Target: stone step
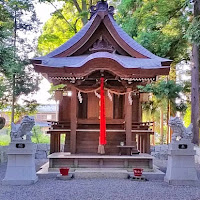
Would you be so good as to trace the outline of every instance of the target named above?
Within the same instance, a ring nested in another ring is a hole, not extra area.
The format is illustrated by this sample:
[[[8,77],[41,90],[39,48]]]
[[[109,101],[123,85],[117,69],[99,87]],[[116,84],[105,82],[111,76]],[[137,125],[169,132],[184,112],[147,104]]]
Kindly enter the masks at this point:
[[[76,179],[99,178],[113,178],[124,179],[128,178],[133,177],[133,170],[124,168],[123,169],[113,168],[70,168],[69,173],[71,175]],[[49,164],[47,161],[47,163],[43,165],[39,171],[37,173],[39,179],[42,178],[54,178],[58,176],[59,174],[59,169],[56,169],[49,171]],[[159,170],[155,165],[154,167],[154,171],[152,172],[143,172],[143,177],[148,180],[164,180],[164,178],[165,174]]]
[[[81,169],[76,169],[74,173],[74,177],[78,179],[96,178],[115,178],[126,179],[128,178],[128,174],[126,169],[121,169],[99,168],[89,168],[83,169],[83,168]]]

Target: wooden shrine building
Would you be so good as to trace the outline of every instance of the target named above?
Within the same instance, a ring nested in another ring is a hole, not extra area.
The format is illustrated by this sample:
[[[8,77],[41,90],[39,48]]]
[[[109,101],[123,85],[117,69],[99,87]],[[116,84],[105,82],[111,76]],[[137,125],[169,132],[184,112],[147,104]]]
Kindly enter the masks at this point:
[[[120,145],[133,147],[132,152],[150,153],[150,135],[154,134],[150,127],[152,122],[142,122],[142,111],[141,104],[144,99],[145,95],[140,93],[137,88],[138,85],[144,85],[153,81],[156,81],[156,77],[160,75],[169,75],[171,60],[159,57],[153,54],[139,44],[126,34],[113,18],[114,9],[111,5],[109,8],[107,2],[99,1],[96,6],[92,6],[90,10],[91,16],[87,24],[73,37],[61,46],[45,56],[34,58],[32,62],[36,71],[42,73],[53,85],[66,84],[64,89],[56,91],[56,99],[59,100],[59,116],[57,122],[52,122],[51,128],[48,132],[51,136],[51,140],[50,153],[60,152],[60,134],[66,134],[65,145],[65,151],[74,154],[97,155],[99,142],[100,126],[100,107],[99,103],[100,99],[100,80],[103,76],[104,83],[105,103],[106,133],[105,155],[119,155]]]

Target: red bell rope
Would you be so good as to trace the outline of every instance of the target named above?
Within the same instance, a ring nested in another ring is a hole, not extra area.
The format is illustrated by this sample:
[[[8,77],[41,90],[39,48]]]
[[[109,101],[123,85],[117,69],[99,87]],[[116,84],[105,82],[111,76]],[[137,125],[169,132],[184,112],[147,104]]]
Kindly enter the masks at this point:
[[[101,77],[100,94],[101,98],[100,99],[100,145],[105,145],[106,143],[106,126],[105,111],[105,101],[104,86],[104,79],[105,78]]]

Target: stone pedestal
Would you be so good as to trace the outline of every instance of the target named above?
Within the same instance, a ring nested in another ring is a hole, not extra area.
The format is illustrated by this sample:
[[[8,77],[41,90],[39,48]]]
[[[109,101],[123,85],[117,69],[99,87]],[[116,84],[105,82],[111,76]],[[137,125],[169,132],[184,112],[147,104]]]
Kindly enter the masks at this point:
[[[8,160],[6,173],[5,177],[2,182],[2,184],[7,185],[29,185],[34,183],[37,182],[38,178],[36,175],[35,162],[35,154],[36,150],[35,148],[35,144],[30,141],[24,140],[17,140],[10,143],[8,151]]]
[[[175,185],[196,185],[198,181],[197,174],[195,167],[194,157],[195,153],[194,146],[189,140],[185,139],[181,139],[180,141],[175,141],[169,144],[168,154],[168,158],[167,171],[164,180],[170,184]]]

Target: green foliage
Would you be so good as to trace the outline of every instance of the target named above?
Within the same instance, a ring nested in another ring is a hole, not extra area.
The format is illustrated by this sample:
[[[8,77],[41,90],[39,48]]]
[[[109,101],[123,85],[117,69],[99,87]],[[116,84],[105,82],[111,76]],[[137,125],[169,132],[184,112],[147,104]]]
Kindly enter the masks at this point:
[[[170,103],[174,112],[179,111],[184,113],[187,107],[186,105],[182,100],[178,105],[176,102],[177,99],[181,99],[180,93],[183,91],[184,87],[178,84],[177,84],[172,80],[166,81],[162,80],[156,83],[148,84],[145,86],[138,86],[138,89],[142,92],[152,93],[156,98],[157,101],[156,104],[163,104],[163,101],[170,101]],[[152,103],[153,105],[153,102]],[[157,108],[157,105],[156,106]]]
[[[33,135],[32,138],[32,142],[37,143],[48,143],[48,144],[50,143],[50,139],[49,135],[47,135],[42,132],[40,127],[38,126],[34,126],[32,130]]]
[[[82,28],[83,24],[81,20],[81,15],[83,15],[83,13],[79,13],[74,5],[73,1],[67,1],[64,5],[60,12],[56,11],[53,15],[51,19],[49,19],[43,28],[43,32],[38,41],[38,51],[43,55],[45,55],[64,43],[72,37],[76,33]]]
[[[43,55],[45,55],[64,43],[65,42],[71,38],[76,33],[87,23],[89,16],[89,10],[90,6],[95,5],[97,1],[98,0],[72,0],[68,1],[66,0],[61,2],[65,2],[62,8],[63,9],[57,9],[54,5],[55,0],[41,0],[41,2],[49,2],[56,10],[50,20],[48,20],[43,29],[43,32],[38,41],[38,52]]]
[[[184,123],[187,128],[190,124],[191,122],[191,104],[186,105],[188,106],[186,112],[184,116]]]
[[[31,45],[23,38],[21,38],[19,33],[26,33],[34,30],[35,27],[37,27],[38,23],[34,9],[33,1],[27,0],[28,1],[14,0],[10,0],[1,2],[0,7],[0,90],[1,88],[0,97],[0,108],[11,105],[12,100],[12,96],[14,96],[14,104],[21,95],[27,95],[36,91],[40,88],[38,86],[40,79],[40,77],[34,73],[33,68],[29,65],[28,56],[29,52],[32,52],[34,47],[33,42]],[[20,107],[16,105],[16,107]]]
[[[9,145],[10,141],[10,136],[8,135],[0,135],[0,146],[5,146]]]
[[[187,35],[186,36],[190,41],[190,42],[194,43],[193,42],[197,44],[198,45],[200,45],[200,16],[196,17],[195,17],[192,22],[187,31]]]
[[[118,22],[127,33],[146,48],[157,55],[163,57],[167,57],[173,60],[177,63],[184,59],[189,59],[187,50],[188,46],[188,42],[184,35],[185,35],[189,25],[188,18],[191,14],[191,12],[187,11],[187,5],[185,0],[156,0],[158,1],[150,0],[122,0],[122,1],[118,8],[117,19]]]
[[[5,146],[9,145],[10,141],[11,141],[10,136],[10,128],[5,128],[5,127],[1,130],[0,135],[0,146]]]

